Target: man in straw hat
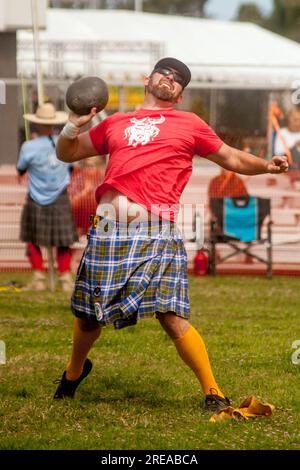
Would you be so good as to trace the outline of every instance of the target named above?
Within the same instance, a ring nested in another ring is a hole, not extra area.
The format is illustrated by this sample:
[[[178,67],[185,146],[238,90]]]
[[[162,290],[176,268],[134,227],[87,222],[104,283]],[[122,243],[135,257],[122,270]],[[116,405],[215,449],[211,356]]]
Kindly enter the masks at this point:
[[[45,103],[37,109],[36,114],[25,114],[24,118],[35,125],[38,133],[38,138],[26,142],[22,145],[17,166],[18,173],[22,175],[28,171],[29,179],[28,197],[22,212],[21,227],[21,240],[27,243],[27,252],[33,271],[33,281],[28,285],[28,289],[41,291],[46,289],[45,277],[41,246],[57,248],[57,262],[60,284],[63,291],[68,292],[72,289],[73,284],[70,270],[71,258],[70,246],[78,239],[73,220],[71,206],[67,191],[67,187],[70,181],[70,164],[59,161],[56,156],[56,148],[57,138],[54,134],[54,126],[64,125],[68,118],[67,113],[56,111],[52,103]]]
[[[145,81],[145,100],[142,108],[134,112],[113,114],[87,132],[81,133],[81,127],[89,122],[98,111],[95,107],[87,117],[70,114],[70,120],[64,128],[58,143],[58,157],[67,163],[93,156],[96,152],[100,155],[111,154],[104,181],[95,192],[99,205],[90,232],[88,245],[79,267],[76,285],[72,297],[72,309],[75,316],[74,338],[71,360],[62,376],[54,398],[73,397],[78,386],[92,369],[92,363],[87,357],[93,344],[99,336],[103,327],[112,324],[118,329],[135,324],[141,318],[154,315],[172,340],[182,360],[192,369],[200,383],[205,396],[205,408],[212,411],[223,409],[230,403],[215,380],[203,339],[198,331],[189,323],[190,311],[187,271],[187,258],[182,237],[176,224],[180,196],[191,175],[193,156],[198,154],[232,171],[245,174],[276,173],[287,171],[288,165],[285,157],[275,157],[269,162],[225,145],[208,125],[195,114],[173,109],[182,99],[183,90],[191,80],[190,69],[178,59],[168,57],[160,60]]]

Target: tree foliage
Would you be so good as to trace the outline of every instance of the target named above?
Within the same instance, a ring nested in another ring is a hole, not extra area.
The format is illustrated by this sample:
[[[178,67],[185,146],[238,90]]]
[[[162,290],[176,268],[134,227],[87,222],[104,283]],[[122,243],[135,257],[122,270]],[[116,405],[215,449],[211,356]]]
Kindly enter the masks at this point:
[[[273,9],[269,17],[264,16],[255,3],[251,3],[245,4],[240,7],[236,18],[239,21],[249,21],[258,24],[279,34],[283,35],[300,42],[300,4],[299,0],[273,0]]]
[[[237,18],[235,18],[239,21],[246,22],[252,22],[257,24],[261,24],[264,22],[264,18],[262,13],[261,11],[256,4],[252,3],[247,3],[249,4],[244,4],[240,6],[237,14]]]
[[[164,14],[173,14],[186,15],[200,17],[204,17],[204,10],[205,4],[210,0],[143,0],[143,5],[142,7],[143,11]],[[135,0],[58,0],[50,0],[50,6],[55,7],[76,8],[86,8],[91,7],[105,9],[109,8],[116,9],[128,9],[133,10],[135,7]]]
[[[144,11],[159,13],[179,14],[200,17],[204,17],[204,7],[208,0],[184,0],[186,1],[178,0],[144,0]]]
[[[143,0],[143,11],[148,12],[164,14],[177,14],[193,16],[200,17],[204,16],[204,7],[208,0],[147,0]],[[134,0],[111,0],[111,4],[114,4],[114,8],[133,9],[134,7]]]
[[[273,11],[269,19],[265,25],[275,32],[282,34],[292,39],[296,40],[300,42],[300,4],[299,0],[273,0]]]

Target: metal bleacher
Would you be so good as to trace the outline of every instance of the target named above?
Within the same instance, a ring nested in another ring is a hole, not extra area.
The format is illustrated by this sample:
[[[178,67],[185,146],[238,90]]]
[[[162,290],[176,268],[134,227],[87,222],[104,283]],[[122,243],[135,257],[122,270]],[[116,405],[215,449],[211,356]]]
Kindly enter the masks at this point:
[[[288,177],[284,174],[274,177],[269,174],[249,177],[244,177],[249,194],[271,199],[271,212],[273,224],[273,272],[285,274],[300,274],[300,191],[291,188]],[[19,240],[20,223],[22,208],[26,199],[27,189],[26,178],[19,182],[15,169],[12,165],[2,165],[0,169],[0,271],[29,270],[30,266],[26,257],[25,244]],[[204,221],[204,238],[208,235],[208,231],[210,215],[208,207],[207,192],[209,179],[219,173],[219,169],[214,165],[195,165],[192,176],[182,195],[181,203],[199,207]],[[237,256],[218,266],[218,273],[259,273],[264,271],[264,266],[257,262],[246,264],[242,255]],[[186,236],[186,247],[188,255],[188,267],[192,270],[194,257],[199,246],[192,236]],[[86,237],[81,237],[80,241],[74,245],[73,267],[75,271],[86,241]],[[190,233],[192,226],[191,218],[185,225],[184,229],[186,233]],[[227,245],[221,245],[222,254],[226,255]],[[258,256],[262,248],[256,247]]]
[[[19,232],[22,207],[26,198],[27,188],[27,183],[25,180],[23,184],[18,183],[17,175],[14,168],[9,165],[5,165],[0,168],[0,270],[28,269],[29,265],[25,253],[25,245],[19,239]]]

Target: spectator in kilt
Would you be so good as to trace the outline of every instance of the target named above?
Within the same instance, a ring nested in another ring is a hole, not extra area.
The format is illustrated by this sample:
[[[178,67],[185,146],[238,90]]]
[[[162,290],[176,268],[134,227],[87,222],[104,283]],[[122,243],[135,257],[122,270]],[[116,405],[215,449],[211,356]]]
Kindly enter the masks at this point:
[[[191,175],[193,156],[197,154],[214,162],[231,171],[247,174],[279,173],[287,170],[288,165],[285,157],[275,157],[269,162],[224,144],[210,127],[195,114],[174,109],[174,105],[181,102],[183,91],[191,79],[190,70],[185,64],[175,58],[163,58],[156,64],[153,71],[145,80],[145,100],[142,108],[134,112],[113,114],[87,132],[80,133],[80,128],[88,123],[98,111],[92,108],[90,115],[81,117],[71,113],[58,141],[58,157],[65,162],[72,162],[95,155],[109,154],[110,158],[103,183],[96,189],[96,198],[99,205],[90,230],[88,244],[79,267],[71,304],[75,319],[72,356],[60,380],[54,398],[73,397],[78,384],[91,372],[92,364],[87,357],[93,344],[99,336],[103,327],[113,323],[116,329],[136,324],[138,320],[147,316],[155,316],[172,340],[181,358],[193,370],[203,389],[206,409],[213,411],[227,407],[230,403],[215,380],[204,343],[198,331],[189,323],[190,311],[187,272],[187,257],[182,238],[176,224],[176,217],[181,194]]]
[[[59,161],[56,156],[56,149],[57,137],[53,132],[53,126],[65,124],[67,120],[67,113],[61,112],[56,112],[54,107],[50,102],[38,107],[36,114],[28,114],[23,117],[35,125],[38,132],[38,137],[22,144],[17,167],[18,174],[23,175],[28,171],[29,177],[29,184],[27,200],[23,209],[21,223],[21,240],[27,243],[27,254],[33,270],[33,280],[26,288],[41,291],[46,289],[46,282],[41,247],[56,247],[57,253],[57,264],[60,284],[63,291],[70,292],[73,286],[70,268],[71,262],[71,251],[70,246],[78,239],[76,230],[74,225],[71,207],[67,189],[70,179],[70,164]]]

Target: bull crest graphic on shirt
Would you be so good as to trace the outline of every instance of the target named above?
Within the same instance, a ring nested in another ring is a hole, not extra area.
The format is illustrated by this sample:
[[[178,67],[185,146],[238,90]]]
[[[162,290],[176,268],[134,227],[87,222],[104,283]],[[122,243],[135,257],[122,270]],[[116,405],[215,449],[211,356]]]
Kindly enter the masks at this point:
[[[148,117],[142,119],[138,119],[134,118],[130,121],[133,125],[125,129],[125,139],[128,139],[129,141],[128,145],[131,146],[136,147],[140,144],[141,145],[145,145],[154,140],[160,132],[160,129],[156,126],[165,122],[165,117],[161,115],[160,118],[156,119]]]

